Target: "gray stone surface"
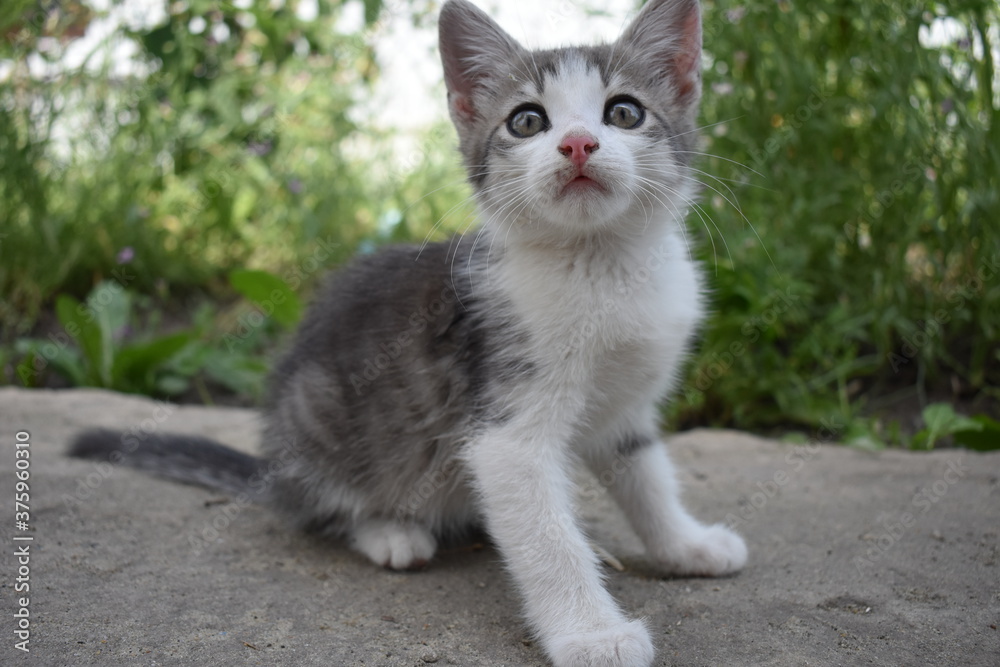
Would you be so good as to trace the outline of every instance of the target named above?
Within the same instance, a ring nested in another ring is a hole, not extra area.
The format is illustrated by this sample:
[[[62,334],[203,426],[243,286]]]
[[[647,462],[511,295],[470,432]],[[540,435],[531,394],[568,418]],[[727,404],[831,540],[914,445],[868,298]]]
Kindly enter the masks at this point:
[[[440,553],[426,571],[401,574],[380,570],[339,544],[296,533],[262,508],[233,506],[212,492],[67,458],[62,454],[73,431],[92,424],[129,428],[139,423],[211,436],[249,452],[256,447],[257,420],[251,411],[170,406],[96,390],[26,391],[0,388],[0,529],[3,612],[0,616],[0,664],[77,665],[538,665],[542,655],[523,630],[515,597],[491,546],[464,546]],[[584,481],[583,508],[596,542],[624,562],[625,572],[607,568],[609,586],[630,614],[647,618],[658,646],[657,665],[1000,665],[1000,456],[952,450],[923,454],[892,451],[874,455],[832,445],[794,447],[733,432],[697,431],[675,437],[670,444],[685,479],[687,504],[704,520],[730,520],[748,539],[752,557],[746,571],[729,579],[659,579],[647,570],[636,540],[594,480]],[[30,655],[14,650],[16,564],[13,480],[15,432],[30,432],[31,472]]]

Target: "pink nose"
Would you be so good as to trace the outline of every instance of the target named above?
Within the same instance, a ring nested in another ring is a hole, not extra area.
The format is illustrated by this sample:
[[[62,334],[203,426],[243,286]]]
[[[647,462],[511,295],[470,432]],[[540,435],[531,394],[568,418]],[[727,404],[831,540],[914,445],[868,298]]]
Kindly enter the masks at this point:
[[[558,149],[562,154],[570,159],[576,167],[581,167],[585,164],[591,153],[598,149],[599,145],[596,139],[588,135],[567,135],[563,140]]]

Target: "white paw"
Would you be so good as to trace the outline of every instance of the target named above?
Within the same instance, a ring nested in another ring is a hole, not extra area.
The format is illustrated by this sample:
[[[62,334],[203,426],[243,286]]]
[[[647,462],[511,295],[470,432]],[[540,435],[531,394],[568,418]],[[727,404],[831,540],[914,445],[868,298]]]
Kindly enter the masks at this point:
[[[747,548],[743,538],[722,524],[709,526],[699,526],[698,530],[684,536],[674,544],[670,545],[660,557],[660,565],[670,574],[697,576],[721,576],[737,572],[743,568],[747,560]]]
[[[628,621],[600,631],[563,635],[549,642],[551,658],[555,667],[647,667],[653,663],[654,649],[648,631],[640,621]]]
[[[352,533],[352,546],[380,566],[399,570],[420,567],[426,564],[434,554],[436,549],[436,541],[432,534],[423,527],[415,525],[405,525],[389,521],[373,520],[361,524]]]

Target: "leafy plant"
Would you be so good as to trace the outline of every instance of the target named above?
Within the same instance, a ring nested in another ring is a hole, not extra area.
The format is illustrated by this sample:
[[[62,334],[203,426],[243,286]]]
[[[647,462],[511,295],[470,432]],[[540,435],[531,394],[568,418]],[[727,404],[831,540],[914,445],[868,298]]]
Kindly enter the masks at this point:
[[[921,414],[926,427],[913,436],[912,448],[928,450],[932,449],[944,438],[952,436],[956,444],[983,451],[1000,450],[1000,424],[984,415],[970,418],[956,413],[951,405],[942,403],[928,405]]]
[[[133,295],[114,281],[102,281],[82,303],[65,293],[56,299],[56,312],[62,330],[45,340],[21,339],[14,349],[22,357],[16,373],[24,386],[37,386],[49,366],[74,386],[97,386],[125,392],[172,396],[183,394],[195,384],[208,402],[212,401],[201,383],[202,378],[211,380],[240,396],[256,399],[260,396],[267,371],[266,349],[273,344],[275,326],[281,329],[293,327],[301,317],[302,306],[299,298],[283,280],[265,271],[238,270],[231,273],[232,287],[244,295],[249,303],[236,304],[240,314],[216,321],[216,309],[209,305],[199,310],[191,327],[169,335],[133,334],[139,319],[133,307]]]
[[[83,303],[68,295],[60,295],[56,303],[56,312],[62,331],[46,340],[25,339],[18,342],[16,350],[27,357],[18,365],[18,375],[26,386],[31,386],[49,364],[76,386],[97,386],[126,392],[156,394],[173,393],[178,387],[176,382],[170,383],[169,364],[180,352],[193,343],[193,334],[186,331],[158,337],[150,336],[138,341],[129,341],[126,336],[133,321],[132,300],[128,291],[113,281],[103,281],[95,288]]]
[[[705,140],[699,178],[705,185],[702,205],[689,219],[706,237],[697,249],[709,272],[713,311],[682,398],[671,414],[680,426],[710,424],[759,429],[815,426],[831,414],[846,422],[871,413],[884,396],[903,396],[915,404],[956,391],[997,410],[1000,367],[995,351],[1000,332],[1000,176],[1000,73],[994,68],[1000,10],[993,0],[973,0],[955,5],[909,0],[882,0],[860,4],[826,0],[803,7],[782,1],[754,0],[741,4],[706,2],[703,124]],[[933,42],[930,35],[952,35]]]
[[[272,317],[280,324],[286,327],[293,327],[301,319],[302,305],[299,298],[284,281],[269,272],[257,270],[235,270],[229,274],[230,284],[245,297],[259,307],[266,316]]]
[[[136,249],[126,286],[142,293],[167,292],[176,296],[207,290],[222,298],[229,270],[246,267],[301,273],[304,285],[314,279],[317,266],[301,271],[301,264],[319,253],[329,265],[350,255],[359,242],[374,234],[380,201],[370,196],[367,175],[372,168],[344,146],[357,131],[349,113],[376,73],[369,43],[336,29],[344,2],[320,2],[315,19],[300,19],[293,5],[276,10],[259,1],[242,8],[205,0],[169,4],[159,23],[132,28],[133,21],[121,21],[121,0],[96,13],[75,1],[50,6],[19,0],[0,15],[8,24],[0,49],[0,294],[0,332],[6,341],[27,334],[39,315],[39,307],[61,292],[82,298],[98,278],[109,278],[117,267],[116,255],[124,245]],[[63,57],[93,17],[122,25],[108,43],[128,43],[136,51],[127,67],[118,67],[101,45],[82,66],[70,66]],[[382,0],[365,0],[366,16],[377,17]],[[30,62],[39,62],[60,75],[39,77]]]
[[[299,297],[284,280],[269,272],[258,270],[234,270],[229,277],[231,286],[245,297],[248,303],[240,304],[240,314],[233,320],[229,317],[220,338],[217,331],[208,335],[211,342],[198,347],[185,362],[189,372],[200,370],[204,375],[238,395],[260,400],[269,366],[266,359],[278,333],[294,327],[302,317],[302,305]]]
[[[981,428],[971,428],[958,430],[953,433],[956,444],[979,451],[993,451],[1000,450],[1000,423],[986,415],[976,415],[971,417],[972,421],[979,424]]]

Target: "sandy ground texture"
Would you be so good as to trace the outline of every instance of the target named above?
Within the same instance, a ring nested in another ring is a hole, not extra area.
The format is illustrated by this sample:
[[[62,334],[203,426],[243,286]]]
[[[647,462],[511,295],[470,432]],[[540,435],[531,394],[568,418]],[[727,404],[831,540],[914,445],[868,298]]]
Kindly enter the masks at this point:
[[[77,665],[540,665],[543,656],[522,627],[516,596],[491,545],[465,545],[441,552],[424,572],[394,573],[379,569],[338,543],[297,533],[263,508],[235,504],[218,493],[151,478],[137,472],[64,457],[69,437],[83,426],[151,427],[210,436],[247,451],[255,450],[258,422],[253,411],[173,406],[96,390],[28,391],[0,388],[0,520],[2,607],[0,621],[0,664]],[[752,559],[743,573],[724,579],[660,579],[644,563],[640,546],[596,480],[584,481],[581,507],[596,543],[619,560],[625,569],[607,568],[608,585],[627,611],[646,619],[658,648],[657,665],[1000,665],[1000,455],[958,451],[865,453],[834,445],[788,445],[731,432],[697,431],[674,437],[670,445],[683,473],[688,504],[699,518],[732,523],[748,540]],[[18,531],[15,520],[16,433],[30,433],[30,530]],[[21,603],[29,595],[28,654],[15,648]],[[27,577],[15,551],[28,545]]]

